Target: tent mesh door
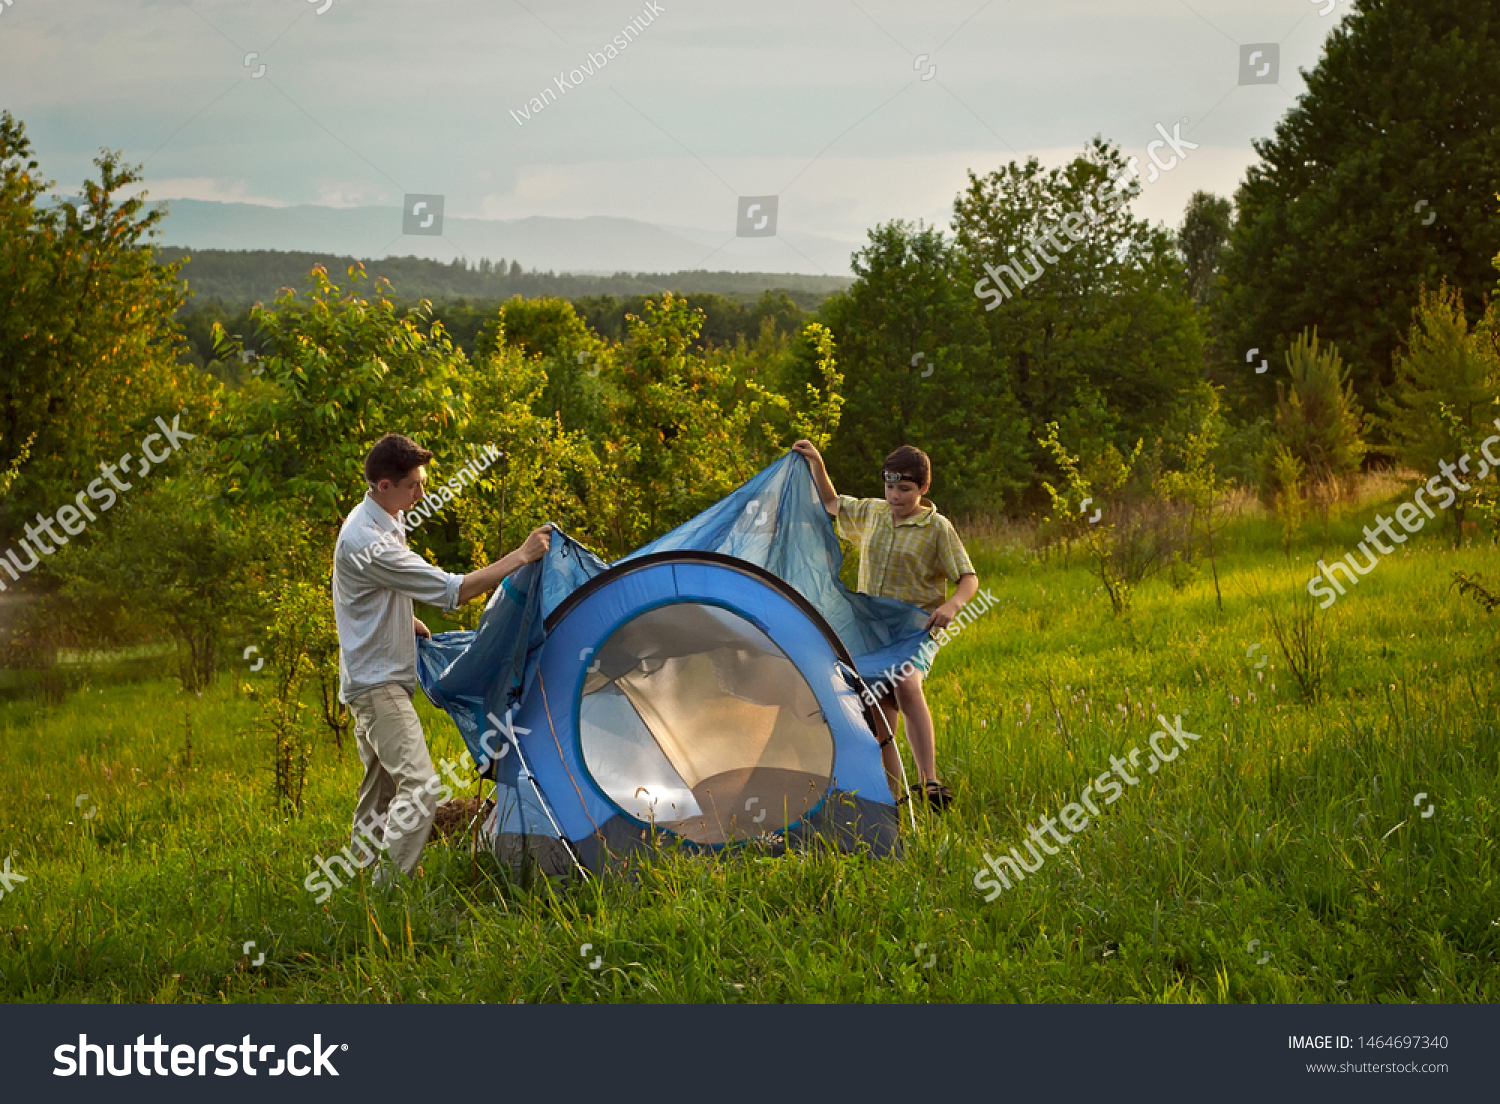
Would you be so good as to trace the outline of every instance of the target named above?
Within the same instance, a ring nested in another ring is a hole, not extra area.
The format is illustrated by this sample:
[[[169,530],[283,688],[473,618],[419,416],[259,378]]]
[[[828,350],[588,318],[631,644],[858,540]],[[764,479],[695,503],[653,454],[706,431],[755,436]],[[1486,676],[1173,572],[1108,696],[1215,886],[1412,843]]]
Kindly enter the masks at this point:
[[[579,729],[584,762],[598,785],[626,814],[703,844],[729,843],[783,830],[799,821],[821,802],[831,783],[834,739],[806,677],[763,631],[740,615],[714,605],[682,601],[653,609],[619,626],[595,653],[579,700]]]

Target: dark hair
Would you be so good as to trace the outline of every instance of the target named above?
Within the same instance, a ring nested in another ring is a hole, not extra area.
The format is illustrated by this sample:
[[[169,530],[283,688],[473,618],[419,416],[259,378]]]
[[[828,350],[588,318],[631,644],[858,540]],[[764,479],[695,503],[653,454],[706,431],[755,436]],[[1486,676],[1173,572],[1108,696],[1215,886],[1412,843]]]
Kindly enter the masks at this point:
[[[930,482],[931,466],[928,455],[922,450],[910,445],[902,445],[887,456],[883,465],[883,470],[898,473],[914,482],[921,488]]]
[[[393,433],[387,433],[371,448],[364,461],[364,471],[367,482],[374,488],[383,478],[398,482],[419,466],[425,465],[433,459],[433,453],[420,447],[408,437]]]

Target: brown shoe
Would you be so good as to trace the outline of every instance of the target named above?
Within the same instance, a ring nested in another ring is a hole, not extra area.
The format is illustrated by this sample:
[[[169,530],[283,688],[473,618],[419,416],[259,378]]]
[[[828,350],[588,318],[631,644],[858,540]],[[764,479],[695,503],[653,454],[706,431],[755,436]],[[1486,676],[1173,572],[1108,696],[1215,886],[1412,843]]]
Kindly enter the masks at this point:
[[[936,780],[929,780],[924,783],[911,785],[910,789],[914,791],[921,789],[929,804],[941,810],[947,808],[953,802],[953,795],[946,785]]]

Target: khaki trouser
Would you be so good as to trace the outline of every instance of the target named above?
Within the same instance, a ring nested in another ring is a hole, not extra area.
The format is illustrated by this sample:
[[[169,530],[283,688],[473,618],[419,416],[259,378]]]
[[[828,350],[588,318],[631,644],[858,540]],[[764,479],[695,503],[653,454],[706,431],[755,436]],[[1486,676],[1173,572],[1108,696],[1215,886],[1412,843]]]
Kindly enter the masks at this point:
[[[398,684],[385,684],[355,696],[349,703],[355,722],[356,743],[365,771],[355,812],[353,836],[356,849],[360,847],[360,825],[374,826],[372,833],[393,865],[409,877],[415,870],[435,819],[436,803],[431,791],[423,789],[435,773],[418,716],[406,690]],[[377,885],[386,878],[385,862],[373,876]]]

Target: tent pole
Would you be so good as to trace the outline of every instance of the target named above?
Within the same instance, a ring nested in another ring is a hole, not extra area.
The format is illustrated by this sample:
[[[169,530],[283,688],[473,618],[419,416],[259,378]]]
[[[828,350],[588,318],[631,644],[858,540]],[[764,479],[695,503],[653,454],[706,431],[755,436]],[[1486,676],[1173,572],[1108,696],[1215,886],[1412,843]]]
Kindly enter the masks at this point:
[[[913,830],[917,829],[914,811],[914,801],[911,797],[903,759],[900,754],[898,744],[896,750],[901,771],[901,783],[907,796],[908,810]],[[895,743],[895,735],[882,709],[877,705],[875,709],[887,731],[893,746]]]
[[[540,789],[517,739],[511,736],[510,741],[518,756],[521,772],[531,784],[540,804],[556,833],[559,841],[568,852],[578,870],[586,882],[592,879],[588,871],[582,864],[556,819],[545,796]]]
[[[897,746],[898,763],[900,767],[903,791],[908,797],[907,803],[912,829],[916,829],[915,813],[911,806],[915,803],[910,797],[910,791],[904,761]],[[841,664],[844,670],[852,675],[859,688],[863,691],[862,697],[866,695],[873,699],[875,697],[856,668]],[[884,712],[878,704],[867,706],[867,712],[877,714],[887,731],[891,743],[895,745],[895,734],[885,716]]]

